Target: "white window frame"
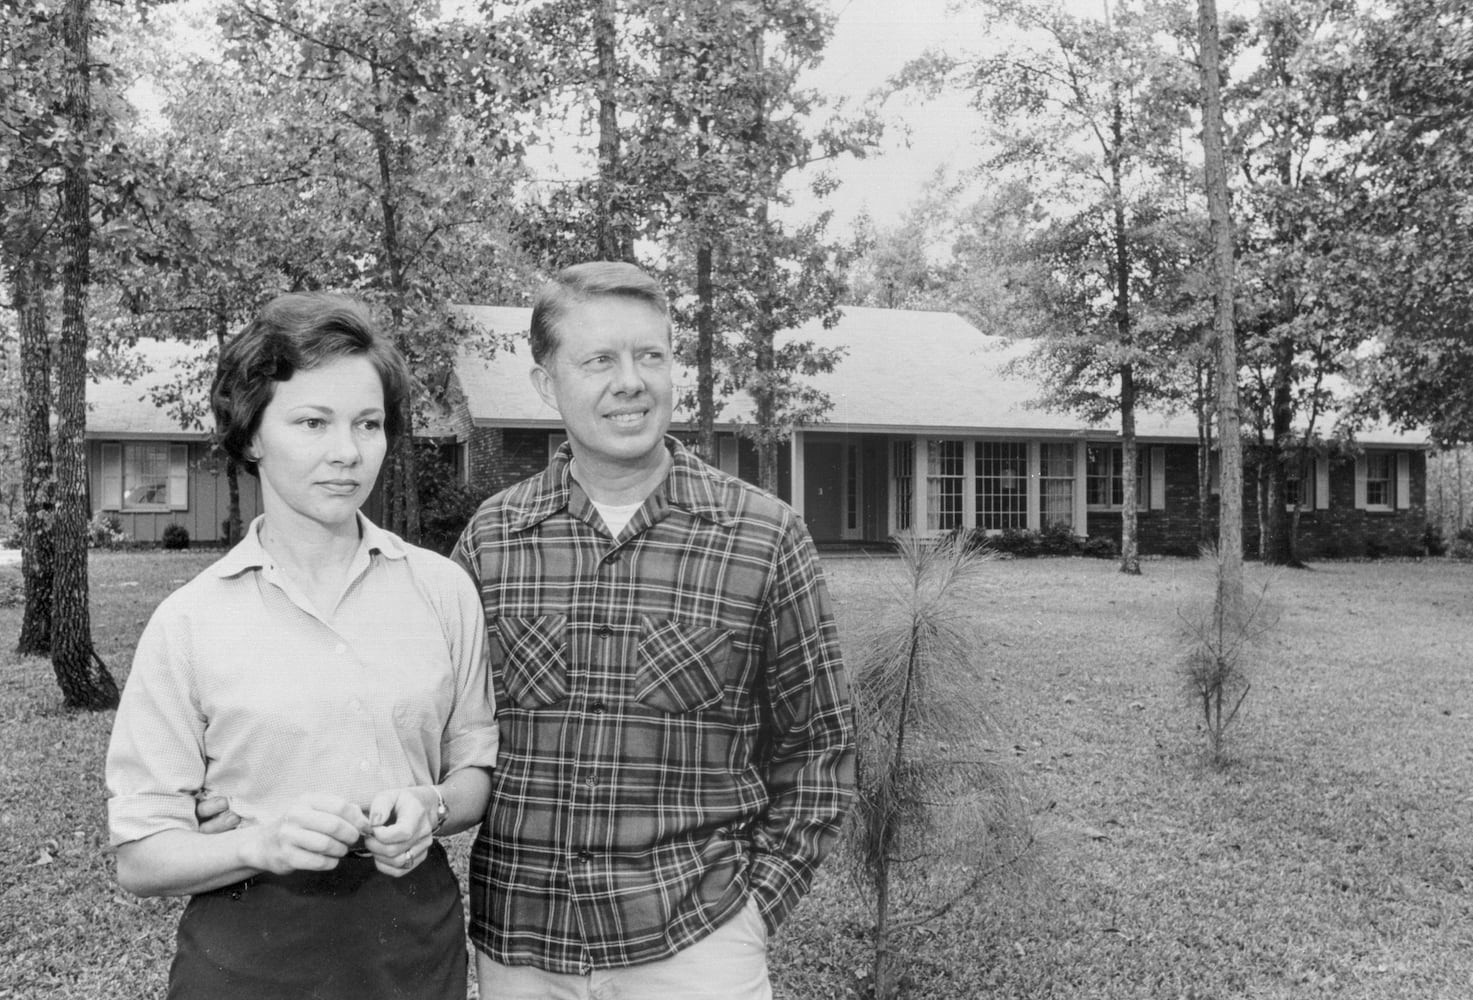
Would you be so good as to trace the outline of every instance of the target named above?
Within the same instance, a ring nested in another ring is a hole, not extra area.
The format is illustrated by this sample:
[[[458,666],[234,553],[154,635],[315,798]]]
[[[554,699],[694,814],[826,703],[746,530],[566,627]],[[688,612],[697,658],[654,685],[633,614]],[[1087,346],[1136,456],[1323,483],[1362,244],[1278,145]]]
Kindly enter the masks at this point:
[[[101,446],[101,510],[129,513],[155,513],[187,510],[189,489],[189,447],[187,443],[143,440],[136,441],[104,442]],[[163,501],[141,503],[130,501],[127,471],[130,466],[128,459],[130,449],[155,448],[164,450],[167,467]]]

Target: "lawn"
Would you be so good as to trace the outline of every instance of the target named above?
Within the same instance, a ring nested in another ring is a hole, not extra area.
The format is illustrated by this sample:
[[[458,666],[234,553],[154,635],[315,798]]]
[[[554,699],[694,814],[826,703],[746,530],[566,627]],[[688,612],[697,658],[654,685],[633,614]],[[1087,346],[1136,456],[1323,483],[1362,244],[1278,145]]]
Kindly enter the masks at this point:
[[[1204,764],[1204,741],[1175,672],[1178,608],[1197,602],[1210,584],[1197,562],[1151,559],[1138,579],[1119,576],[1110,562],[1066,559],[993,561],[973,588],[968,629],[977,639],[976,692],[1000,727],[987,741],[1019,767],[1038,839],[1011,878],[977,894],[905,940],[908,990],[916,997],[1465,999],[1473,977],[1473,671],[1473,564],[1448,561],[1317,564],[1305,572],[1249,570],[1250,590],[1266,581],[1276,625],[1250,663],[1253,687],[1230,741],[1231,763],[1220,770]],[[10,654],[21,610],[0,606],[0,848],[0,997],[130,999],[160,994],[179,903],[134,900],[116,890],[105,848],[101,761],[111,717],[63,713],[48,663]],[[795,1000],[865,995],[869,914],[863,896],[837,864],[828,869],[773,946],[776,994]],[[94,557],[94,630],[100,653],[122,678],[137,633],[157,599],[209,560],[205,554],[99,554]],[[826,562],[847,651],[858,655],[867,623],[891,597],[897,561],[834,556]],[[0,598],[15,592],[15,569],[0,569]],[[912,876],[934,879],[946,866],[934,865]]]

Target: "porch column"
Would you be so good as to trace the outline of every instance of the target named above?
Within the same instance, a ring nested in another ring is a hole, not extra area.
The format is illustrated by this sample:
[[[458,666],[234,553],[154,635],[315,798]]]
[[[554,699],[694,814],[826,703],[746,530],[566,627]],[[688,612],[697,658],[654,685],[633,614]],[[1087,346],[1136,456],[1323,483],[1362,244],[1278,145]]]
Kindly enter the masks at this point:
[[[805,517],[804,440],[805,436],[803,431],[795,429],[792,433],[790,455],[791,489],[791,506],[801,519]]]

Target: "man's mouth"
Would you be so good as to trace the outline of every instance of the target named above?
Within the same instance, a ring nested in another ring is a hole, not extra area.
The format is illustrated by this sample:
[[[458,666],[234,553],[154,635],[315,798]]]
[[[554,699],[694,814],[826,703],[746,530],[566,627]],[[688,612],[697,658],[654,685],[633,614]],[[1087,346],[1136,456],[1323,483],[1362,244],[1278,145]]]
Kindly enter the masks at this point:
[[[616,423],[623,424],[631,424],[638,423],[645,415],[647,411],[641,410],[636,411],[626,411],[607,414],[607,418]]]

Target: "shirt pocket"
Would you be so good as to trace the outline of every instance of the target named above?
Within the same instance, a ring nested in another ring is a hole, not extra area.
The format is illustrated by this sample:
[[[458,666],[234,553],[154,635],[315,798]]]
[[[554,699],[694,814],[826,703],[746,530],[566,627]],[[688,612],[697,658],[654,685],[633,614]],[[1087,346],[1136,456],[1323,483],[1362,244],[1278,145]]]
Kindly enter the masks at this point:
[[[547,706],[565,699],[568,694],[568,675],[565,615],[547,615],[534,618],[498,617],[495,626],[496,641],[501,655],[501,675],[508,695],[521,708],[533,709]]]
[[[728,630],[642,616],[642,625],[635,696],[639,702],[669,715],[696,712],[715,707],[722,701],[726,669],[731,657],[732,633]]]

